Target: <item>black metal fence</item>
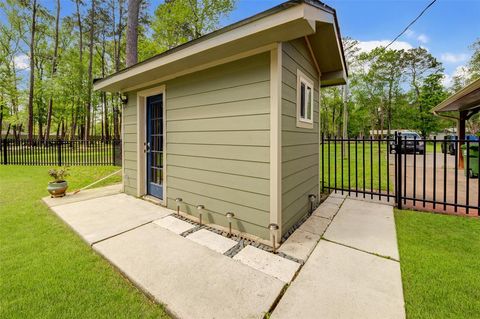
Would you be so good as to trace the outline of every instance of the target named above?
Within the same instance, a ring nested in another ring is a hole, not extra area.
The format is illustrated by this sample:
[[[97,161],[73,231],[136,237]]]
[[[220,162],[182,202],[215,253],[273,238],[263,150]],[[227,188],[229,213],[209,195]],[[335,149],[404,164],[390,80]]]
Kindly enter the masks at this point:
[[[121,140],[109,140],[97,138],[87,141],[77,139],[73,140],[52,139],[47,141],[35,139],[30,142],[28,139],[4,139],[0,140],[0,165],[56,165],[60,166],[91,165],[121,165],[122,158],[121,144]]]
[[[397,207],[439,212],[478,215],[480,199],[479,186],[480,182],[479,165],[480,167],[479,141],[452,139],[420,139],[399,134],[388,138],[361,138],[347,139],[323,137],[320,149],[321,157],[321,185],[325,192],[335,191],[358,197],[382,200],[395,203]]]

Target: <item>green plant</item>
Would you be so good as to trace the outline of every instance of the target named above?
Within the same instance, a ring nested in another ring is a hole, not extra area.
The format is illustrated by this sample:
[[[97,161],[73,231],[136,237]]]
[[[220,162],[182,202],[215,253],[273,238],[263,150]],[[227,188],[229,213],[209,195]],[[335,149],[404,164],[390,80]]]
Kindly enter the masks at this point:
[[[48,171],[48,175],[53,178],[53,181],[51,182],[55,183],[64,182],[66,177],[69,176],[68,168],[66,166],[65,168],[57,169],[51,169]]]

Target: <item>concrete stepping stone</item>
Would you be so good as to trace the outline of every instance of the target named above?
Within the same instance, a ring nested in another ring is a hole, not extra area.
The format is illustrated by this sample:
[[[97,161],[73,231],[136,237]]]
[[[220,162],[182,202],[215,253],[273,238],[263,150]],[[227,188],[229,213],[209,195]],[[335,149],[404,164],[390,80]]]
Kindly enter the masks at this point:
[[[184,232],[192,229],[196,227],[196,226],[185,221],[184,221],[172,216],[167,216],[161,219],[157,220],[156,219],[153,223],[164,228],[169,230],[173,232],[173,233],[180,234]]]
[[[200,230],[195,232],[185,237],[195,242],[211,249],[222,254],[223,254],[232,248],[237,245],[237,242],[231,239],[212,232],[205,229]]]
[[[363,252],[327,241],[321,240],[296,278],[288,288],[273,312],[270,318],[275,319],[306,318],[316,318],[335,319],[342,318],[371,319],[404,319],[405,315],[400,267],[398,262]]]
[[[273,277],[277,278],[286,283],[290,282],[300,266],[300,264],[290,260],[286,259],[274,254],[254,247],[249,245],[243,249],[233,257],[233,259]]]
[[[278,251],[295,258],[301,260],[306,261],[313,250],[322,236],[315,234],[310,232],[304,231],[299,228],[282,244]],[[314,217],[318,219],[323,219],[318,217]],[[328,221],[326,218],[322,220]]]
[[[333,218],[338,211],[339,210],[339,206],[335,204],[323,202],[313,213],[313,216],[315,216],[329,219],[333,219]]]
[[[330,222],[330,220],[313,215],[312,214],[299,228],[300,230],[312,233],[313,234],[320,235],[321,237],[326,230]]]

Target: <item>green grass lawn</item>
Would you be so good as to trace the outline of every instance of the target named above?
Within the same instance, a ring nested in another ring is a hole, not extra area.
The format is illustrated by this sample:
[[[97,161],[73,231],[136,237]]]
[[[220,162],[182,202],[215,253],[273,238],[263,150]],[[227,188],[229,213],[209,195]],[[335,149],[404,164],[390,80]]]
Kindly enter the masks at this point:
[[[349,147],[345,146],[345,150],[342,158],[342,148],[341,143],[335,143],[330,143],[330,150],[327,143],[323,147],[323,165],[320,161],[320,170],[323,168],[324,184],[326,186],[335,187],[335,180],[337,188],[342,188],[342,169],[343,171],[343,189],[349,189],[349,175],[350,177],[350,189],[355,189],[356,185],[360,190],[364,187],[368,190],[372,189],[376,190],[380,189],[386,191],[389,183],[391,193],[393,190],[394,180],[390,178],[388,185],[387,182],[388,173],[387,158],[388,154],[387,149],[387,144],[383,141],[379,148],[379,144],[374,142],[372,146],[368,140],[364,147],[360,140],[357,144],[351,142]],[[320,171],[320,180],[322,179],[322,172]],[[322,148],[320,148],[320,154],[322,154]],[[350,172],[348,165],[350,162]],[[379,177],[381,177],[381,181],[379,183]],[[350,154],[347,150],[350,149]],[[379,149],[380,151],[380,159],[379,156]],[[337,173],[335,177],[335,170]]]
[[[480,318],[480,219],[397,210],[395,216],[400,254],[402,275],[406,308],[408,318]]]
[[[48,195],[45,188],[49,179],[47,173],[48,167],[9,166],[0,166],[0,318],[168,318],[162,307],[152,302],[126,280],[106,261],[96,254],[40,201],[41,197]],[[73,167],[69,178],[70,190],[78,189],[120,168],[108,167]],[[121,177],[114,177],[102,183],[104,185],[119,181]]]

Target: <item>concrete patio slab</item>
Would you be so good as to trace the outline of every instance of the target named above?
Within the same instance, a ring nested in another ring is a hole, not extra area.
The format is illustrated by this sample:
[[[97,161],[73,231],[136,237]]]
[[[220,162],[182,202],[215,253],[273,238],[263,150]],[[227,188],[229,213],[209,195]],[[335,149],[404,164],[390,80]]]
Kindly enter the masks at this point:
[[[339,206],[344,202],[345,198],[344,197],[340,197],[330,196],[324,201],[324,203],[328,203],[333,204]]]
[[[333,243],[321,240],[316,248],[296,278],[291,284],[270,317],[275,319],[306,318],[320,318],[327,319],[331,318],[382,319],[404,319],[405,315],[402,286],[399,263],[395,261],[376,256]]]
[[[312,214],[299,228],[299,229],[314,234],[322,236],[325,231],[330,223],[330,220],[313,215]]]
[[[266,274],[277,278],[286,283],[290,282],[300,266],[300,264],[265,251],[249,245],[244,248],[237,254],[233,258],[233,259],[260,271]]]
[[[171,232],[151,223],[94,245],[94,249],[107,258],[136,284],[165,306],[170,313],[179,318],[262,318],[272,305],[284,286],[284,282],[233,260],[210,249]]]
[[[153,222],[155,224],[171,231],[177,234],[180,234],[196,227],[195,225],[179,219],[173,216],[167,216],[165,217],[160,219]]]
[[[335,218],[323,236],[329,240],[362,250],[399,260],[399,256],[396,235],[393,207],[382,204],[356,200],[346,199]]]
[[[71,203],[84,201],[87,200],[121,193],[122,189],[122,184],[115,184],[115,185],[85,190],[83,190],[76,194],[73,194],[73,192],[67,193],[66,196],[57,198],[52,198],[49,196],[42,199],[49,207],[53,207],[67,204]]]
[[[344,200],[347,196],[347,195],[344,191],[343,195],[342,192],[338,191],[340,192],[335,191],[333,192],[329,195],[329,197],[338,198],[344,198]]]
[[[314,234],[310,232],[304,231],[299,228],[282,244],[278,251],[295,258],[300,260],[305,261],[311,253],[317,244],[321,237],[320,235]],[[327,221],[327,219],[323,219]],[[315,217],[321,219],[321,218]]]
[[[123,194],[116,194],[58,206],[55,206],[51,208],[58,216],[68,224],[90,245],[97,242],[160,218],[161,218],[173,212],[163,207]]]
[[[333,218],[338,211],[339,210],[339,206],[335,204],[329,203],[325,203],[325,202],[321,204],[317,207],[317,209],[313,212],[313,216],[315,216],[329,219],[333,219]]]
[[[205,229],[201,229],[187,236],[186,238],[211,249],[222,254],[223,254],[238,244],[238,242],[215,233]]]

